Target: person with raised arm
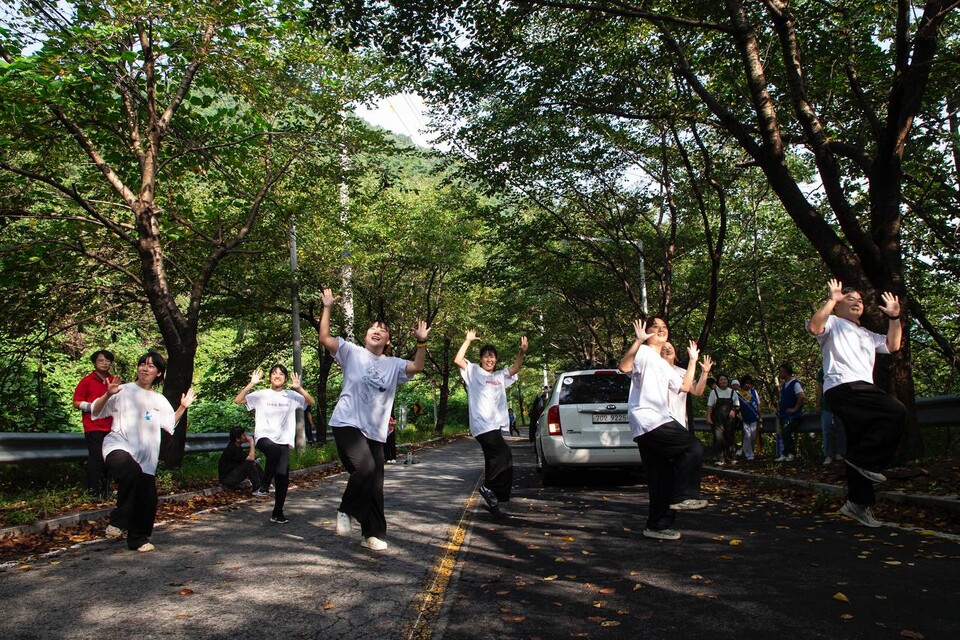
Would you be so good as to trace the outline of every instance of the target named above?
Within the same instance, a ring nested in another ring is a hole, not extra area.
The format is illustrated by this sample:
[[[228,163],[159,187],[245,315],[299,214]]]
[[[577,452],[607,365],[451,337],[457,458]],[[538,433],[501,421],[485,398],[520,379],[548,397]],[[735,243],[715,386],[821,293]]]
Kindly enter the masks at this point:
[[[168,400],[153,388],[162,382],[167,363],[160,354],[151,351],[140,357],[137,367],[137,380],[124,384],[118,374],[110,379],[105,393],[93,402],[91,409],[93,419],[112,417],[111,430],[103,440],[103,456],[110,475],[117,481],[117,508],[112,511],[106,533],[111,537],[122,536],[120,524],[124,524],[127,530],[126,537],[128,549],[144,552],[153,551],[155,547],[150,541],[155,522],[157,506],[156,471],[158,463],[162,429],[172,435],[176,424],[195,399],[195,393],[192,387],[182,395],[178,408],[174,410]],[[125,518],[125,522],[120,522],[117,518]]]
[[[368,326],[361,346],[330,334],[331,307],[340,298],[324,288],[322,297],[323,309],[319,326],[319,340],[340,366],[343,372],[342,389],[329,423],[332,429],[340,460],[350,475],[336,515],[336,533],[345,537],[352,533],[352,517],[360,523],[363,547],[378,551],[387,550],[388,544],[384,539],[387,528],[384,510],[384,448],[397,387],[423,370],[429,328],[424,320],[419,320],[414,331],[416,346],[414,360],[408,360],[386,355],[391,335],[391,328],[384,320],[374,320]]]
[[[270,389],[253,390],[263,377],[263,371],[259,368],[252,372],[250,381],[234,398],[235,403],[245,405],[249,411],[255,411],[255,422],[254,437],[257,449],[263,452],[266,460],[261,486],[255,488],[254,496],[268,496],[271,483],[275,484],[274,505],[269,522],[286,525],[289,521],[283,511],[289,486],[289,465],[290,449],[295,445],[296,429],[296,410],[306,410],[316,402],[302,386],[300,376],[294,371],[291,375],[283,365],[277,363],[269,369]],[[289,377],[290,389],[285,389]]]
[[[649,495],[648,518],[642,535],[661,540],[679,540],[681,534],[672,528],[678,509],[671,506],[675,495],[698,495],[702,468],[703,444],[670,414],[670,394],[691,391],[700,350],[692,340],[688,347],[688,364],[682,377],[660,354],[669,337],[669,330],[665,321],[657,316],[644,320],[635,320],[633,324],[636,339],[620,361],[619,370],[632,376],[627,409],[628,421],[642,458],[647,480]],[[691,510],[708,506],[706,500],[692,501],[683,508]]]
[[[510,500],[513,476],[512,451],[503,436],[503,428],[509,428],[510,421],[506,389],[517,381],[517,376],[528,348],[528,342],[525,336],[521,338],[519,350],[511,366],[496,370],[499,355],[493,344],[487,344],[481,347],[479,355],[479,365],[466,360],[466,355],[471,343],[479,339],[475,330],[467,330],[463,342],[454,359],[466,386],[468,398],[469,425],[471,434],[482,448],[485,464],[484,483],[479,486],[478,490],[484,502],[482,506],[498,517],[502,515],[499,504]]]
[[[907,410],[901,402],[874,384],[873,375],[876,353],[890,354],[900,350],[902,335],[900,299],[890,292],[882,292],[880,310],[887,318],[887,334],[875,333],[861,326],[860,322],[865,306],[862,294],[855,287],[844,287],[838,279],[831,279],[828,284],[828,297],[807,323],[807,331],[816,338],[821,348],[824,374],[823,392],[835,414],[842,420],[847,436],[846,476],[849,497],[839,512],[868,527],[882,526],[871,510],[875,503],[874,484],[887,480],[881,472],[893,459],[906,427]]]

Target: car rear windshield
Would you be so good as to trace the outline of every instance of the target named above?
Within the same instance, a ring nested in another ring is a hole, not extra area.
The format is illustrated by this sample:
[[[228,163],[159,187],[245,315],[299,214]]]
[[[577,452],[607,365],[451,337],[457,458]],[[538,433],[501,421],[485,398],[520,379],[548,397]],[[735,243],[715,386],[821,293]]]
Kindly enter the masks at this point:
[[[615,373],[613,374],[590,374],[567,377],[561,385],[559,396],[559,404],[627,403],[631,377]]]

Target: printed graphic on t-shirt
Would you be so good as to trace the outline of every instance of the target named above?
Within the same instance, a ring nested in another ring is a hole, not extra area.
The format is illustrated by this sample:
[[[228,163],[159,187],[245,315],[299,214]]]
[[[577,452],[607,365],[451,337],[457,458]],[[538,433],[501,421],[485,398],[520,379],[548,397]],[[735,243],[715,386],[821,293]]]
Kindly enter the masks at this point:
[[[376,366],[370,365],[367,369],[366,373],[362,378],[363,386],[360,392],[361,400],[365,402],[373,402],[376,395],[386,392],[387,388],[386,380]]]

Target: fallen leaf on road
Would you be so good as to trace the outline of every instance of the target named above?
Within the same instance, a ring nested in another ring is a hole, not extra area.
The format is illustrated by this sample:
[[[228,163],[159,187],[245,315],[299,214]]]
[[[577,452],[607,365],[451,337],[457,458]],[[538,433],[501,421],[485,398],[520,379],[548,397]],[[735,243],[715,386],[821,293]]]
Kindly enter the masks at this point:
[[[32,569],[32,566],[30,565],[22,565],[18,567],[18,570],[23,571],[27,571]]]
[[[637,591],[643,588],[643,585],[638,583],[633,586],[633,591]]]
[[[594,601],[592,606],[595,608],[602,608],[606,606],[607,602],[603,600],[599,600],[601,601]]]
[[[902,630],[900,634],[903,637],[909,638],[913,640],[922,640],[926,637],[922,633],[910,630]]]
[[[849,620],[853,619],[854,616],[851,614],[843,614],[839,617],[844,620]]]
[[[175,617],[178,619],[187,619],[192,617],[192,614],[179,614]]]
[[[599,624],[601,624],[601,626],[606,627],[612,627],[619,626],[620,622],[619,621],[611,620],[606,620]]]
[[[183,596],[188,595],[193,595],[194,591],[191,589],[187,588],[183,588],[178,591],[178,594]]]
[[[734,540],[730,540],[729,544],[732,546],[738,546],[742,544],[742,540],[736,539],[732,539]]]
[[[526,621],[526,616],[507,616],[502,618],[503,622],[516,623],[521,623]]]
[[[697,574],[693,574],[691,577],[691,579],[696,580],[703,580],[703,578],[701,575]]]
[[[887,560],[883,562],[885,563],[884,564],[895,566],[900,565],[903,563],[901,561],[893,560]]]
[[[836,592],[838,593],[834,594],[833,599],[843,602],[848,603],[850,602],[849,598],[844,594],[841,592]]]
[[[546,581],[553,581],[557,579],[558,577],[559,576],[555,574],[555,575],[548,576],[543,579]]]
[[[604,595],[608,595],[614,593],[615,593],[615,588],[611,588],[610,587],[606,588],[599,589],[599,593]]]
[[[329,610],[334,608],[335,606],[332,602],[328,602],[323,605],[323,609],[325,610]]]

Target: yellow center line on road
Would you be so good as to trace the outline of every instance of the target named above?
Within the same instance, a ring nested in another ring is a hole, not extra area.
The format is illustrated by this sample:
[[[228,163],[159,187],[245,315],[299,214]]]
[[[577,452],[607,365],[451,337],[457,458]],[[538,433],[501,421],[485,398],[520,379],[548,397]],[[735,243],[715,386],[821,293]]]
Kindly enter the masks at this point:
[[[431,622],[435,621],[441,609],[469,525],[468,514],[472,513],[477,500],[477,488],[481,482],[482,476],[478,480],[466,503],[457,523],[451,526],[447,541],[443,546],[443,551],[427,575],[426,586],[414,599],[417,615],[414,621],[405,626],[402,636],[410,640],[430,640],[433,632]]]

